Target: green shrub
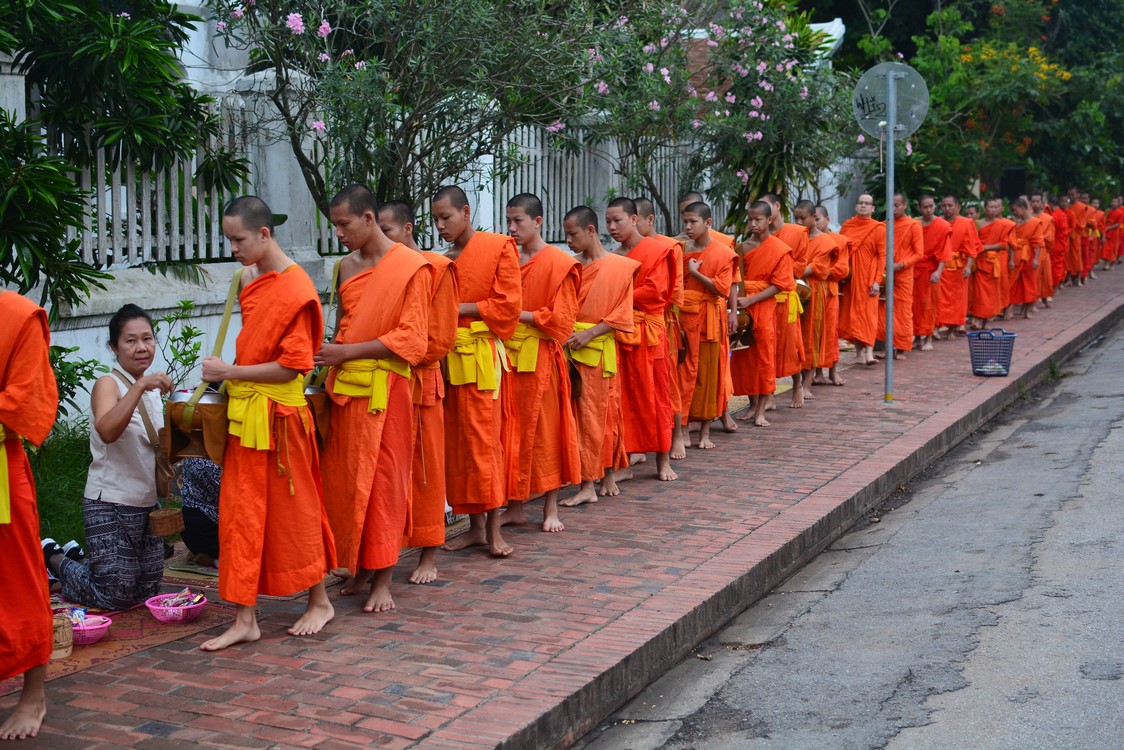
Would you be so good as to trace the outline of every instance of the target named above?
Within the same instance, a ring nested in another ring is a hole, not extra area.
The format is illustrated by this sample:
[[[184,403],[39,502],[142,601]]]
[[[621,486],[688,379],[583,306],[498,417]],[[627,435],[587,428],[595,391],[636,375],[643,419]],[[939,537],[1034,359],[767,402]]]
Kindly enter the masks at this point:
[[[62,544],[73,538],[84,543],[84,527],[81,510],[81,503],[91,457],[89,446],[89,424],[85,417],[57,422],[49,437],[39,449],[29,447],[29,456],[37,491],[41,536],[54,538]]]

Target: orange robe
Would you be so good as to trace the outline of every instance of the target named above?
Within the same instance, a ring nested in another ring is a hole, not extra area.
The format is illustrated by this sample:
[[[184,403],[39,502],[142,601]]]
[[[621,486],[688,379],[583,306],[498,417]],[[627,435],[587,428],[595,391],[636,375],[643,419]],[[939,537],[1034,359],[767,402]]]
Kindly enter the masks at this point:
[[[340,564],[352,571],[389,568],[397,562],[402,539],[408,531],[410,472],[413,461],[413,409],[410,378],[388,370],[386,408],[372,410],[371,397],[339,394],[341,368],[332,368],[326,387],[332,401],[331,427],[322,458],[325,501]],[[344,281],[339,288],[340,320],[334,341],[341,345],[379,340],[394,353],[390,360],[413,366],[422,359],[427,345],[428,309],[433,289],[433,269],[416,251],[396,243],[377,264]]]
[[[791,295],[796,295],[794,289],[777,295],[775,313],[777,318],[776,337],[776,377],[786,377],[800,372],[805,355],[799,316],[793,319],[792,308],[796,301]],[[808,230],[801,225],[786,223],[772,235],[792,248],[792,271],[794,280],[802,278],[808,263]]]
[[[832,265],[828,275],[827,296],[827,304],[825,314],[825,336],[827,340],[828,354],[827,366],[835,365],[840,359],[839,345],[840,331],[840,311],[841,295],[840,288],[845,279],[849,278],[851,272],[850,251],[851,241],[844,235],[837,233],[829,233],[837,246],[832,256]]]
[[[320,465],[312,418],[308,406],[287,406],[270,401],[271,438],[268,450],[244,447],[239,436],[227,435],[219,500],[220,529],[219,593],[226,601],[253,606],[258,595],[287,596],[317,584],[336,563],[334,545],[322,494]],[[242,328],[236,340],[236,360],[241,366],[274,362],[303,374],[313,368],[313,357],[323,338],[322,302],[309,276],[295,264],[280,272],[265,273],[249,282],[240,293]]]
[[[1103,210],[1097,209],[1095,212],[1095,237],[1094,239],[1097,250],[1096,259],[1108,261],[1114,260],[1110,248],[1105,235],[1107,225],[1106,214]]]
[[[450,505],[457,514],[478,514],[504,506],[507,484],[511,480],[518,448],[514,443],[514,405],[510,390],[510,373],[504,372],[497,384],[498,396],[495,390],[480,390],[479,383],[449,384],[445,398],[445,430],[446,488]],[[475,321],[482,321],[487,326],[486,347],[505,364],[506,353],[501,342],[514,334],[522,304],[518,249],[513,239],[505,235],[476,231],[454,262],[458,280],[459,303],[477,303],[479,318],[460,316],[457,327],[467,329]]]
[[[826,325],[829,290],[829,276],[838,253],[838,246],[833,236],[825,232],[808,241],[807,267],[812,269],[811,275],[804,278],[810,288],[810,298],[800,319],[804,354],[801,370],[831,366],[831,349],[833,344],[837,355],[838,339],[833,340]]]
[[[939,285],[939,299],[937,309],[937,325],[942,327],[947,326],[962,326],[966,324],[968,308],[968,293],[970,276],[964,277],[964,269],[969,267],[970,259],[975,259],[981,251],[981,244],[975,222],[965,216],[957,216],[950,225],[951,229],[949,240],[950,257],[947,263]]]
[[[893,288],[893,348],[903,351],[912,351],[913,334],[913,267],[924,254],[923,232],[920,222],[907,216],[895,220],[894,229],[894,263],[904,263],[903,268],[895,273]],[[886,333],[886,302],[879,302],[878,338],[885,341]]]
[[[1074,202],[1065,210],[1069,231],[1069,241],[1065,261],[1065,274],[1079,277],[1083,276],[1082,243],[1085,232],[1084,205]],[[1079,212],[1078,208],[1079,204],[1082,208]]]
[[[1124,239],[1124,230],[1121,226],[1124,222],[1124,205],[1109,212],[1106,219],[1106,227],[1114,224],[1118,226],[1113,229],[1106,229],[1106,254],[1111,262],[1119,259],[1124,249],[1122,246],[1122,239]]]
[[[685,345],[685,339],[679,313],[683,302],[684,288],[684,280],[683,241],[663,235],[656,234],[654,238],[661,242],[674,243],[673,251],[675,268],[672,283],[671,301],[665,313],[665,322],[667,334],[668,354],[671,370],[669,389],[673,414],[682,414],[684,397],[689,400],[690,396],[681,393],[678,379],[675,375],[675,369]]]
[[[1053,216],[1046,210],[1034,217],[1041,225],[1043,232],[1043,241],[1042,250],[1039,255],[1036,277],[1037,294],[1039,299],[1045,299],[1053,296],[1053,288],[1051,258],[1051,252],[1055,239],[1055,230]]]
[[[581,379],[581,394],[573,401],[578,435],[582,482],[600,480],[608,469],[625,468],[629,463],[624,443],[621,380],[618,373],[606,374],[602,362],[593,367],[574,360],[574,364]],[[634,329],[632,301],[633,295],[633,277],[640,266],[639,262],[623,256],[610,254],[585,266],[582,273],[577,321],[593,325],[604,323],[617,331],[631,333]],[[606,344],[616,348],[615,339]]]
[[[454,346],[458,314],[458,296],[456,266],[448,258],[433,252],[422,252],[422,256],[433,269],[433,295],[428,304],[427,347],[421,361],[413,368],[411,373],[414,416],[413,426],[414,442],[410,491],[410,526],[401,547],[434,547],[445,543],[445,435],[444,410],[445,382],[439,364]]]
[[[735,394],[754,396],[774,394],[776,389],[776,299],[768,298],[748,308],[753,320],[754,342],[752,346],[732,352],[731,361],[732,380]],[[744,296],[752,296],[774,285],[782,292],[793,291],[795,286],[792,270],[792,248],[770,234],[761,244],[742,255]]]
[[[728,377],[729,347],[727,305],[729,291],[737,276],[738,256],[730,246],[711,240],[703,250],[690,252],[684,256],[685,298],[681,310],[681,323],[686,334],[687,354],[678,364],[678,377],[683,398],[683,421],[709,421],[721,415],[725,409],[728,393],[726,382]],[[699,261],[699,273],[712,279],[719,295],[712,294],[696,279],[690,275],[686,265],[692,258]]]
[[[672,239],[643,238],[626,256],[641,263],[635,277],[633,299],[634,331],[630,334],[618,333],[617,338],[620,350],[619,373],[621,378],[626,450],[630,453],[669,452],[673,417],[670,382],[674,368],[669,354],[665,315],[672,298],[674,280],[679,274],[675,250],[680,244]]]
[[[1072,225],[1068,213],[1060,208],[1054,208],[1052,212],[1054,228],[1054,243],[1050,251],[1050,256],[1053,286],[1056,288],[1065,279],[1067,271],[1067,257],[1069,253],[1071,230]]]
[[[40,526],[32,472],[20,438],[25,438],[35,445],[42,445],[55,421],[58,405],[57,385],[49,359],[49,333],[46,313],[25,297],[10,291],[0,291],[0,318],[5,322],[0,328],[0,422],[4,435],[0,442],[0,449],[6,452],[11,523],[0,523],[0,568],[3,578],[3,595],[0,599],[0,682],[48,662],[52,651],[53,629],[47,577],[40,540]]]
[[[515,427],[519,432],[518,474],[514,485],[507,490],[508,500],[523,500],[580,481],[580,463],[568,367],[562,346],[573,331],[579,307],[578,298],[582,272],[580,263],[574,256],[548,244],[521,268],[523,306],[533,313],[536,331],[545,338],[524,338],[523,346],[528,347],[537,342],[537,359],[520,358],[521,349],[513,347],[514,342],[507,342],[512,366],[513,393],[517,417]]]
[[[1037,276],[1038,272],[1034,265],[1034,261],[1044,242],[1042,223],[1033,217],[1020,224],[1016,223],[1015,236],[1015,269],[1011,271],[1010,304],[1027,304],[1036,302],[1038,298]]]
[[[971,279],[971,315],[977,318],[986,319],[994,317],[1002,311],[1000,291],[1000,284],[1003,277],[1003,270],[1008,262],[1008,250],[1014,243],[1014,222],[1003,218],[999,218],[994,221],[979,227],[978,234],[982,246],[1002,244],[1002,249],[981,251],[977,257],[977,269]]]
[[[840,307],[839,330],[840,336],[863,345],[873,345],[878,331],[878,298],[869,294],[870,287],[884,277],[886,265],[886,244],[885,225],[871,218],[855,216],[845,222],[840,232],[850,240],[850,255],[851,277]]]
[[[735,249],[736,241],[734,237],[723,233],[712,228],[708,230],[712,241],[716,241],[728,247],[732,250]]]
[[[915,265],[913,271],[914,294],[913,299],[913,332],[915,336],[932,336],[936,326],[940,292],[940,283],[932,283],[931,277],[942,262],[946,264],[951,260],[952,250],[950,242],[952,231],[951,225],[942,217],[935,217],[928,225],[922,223],[922,231],[924,254]],[[942,271],[941,279],[946,274]]]

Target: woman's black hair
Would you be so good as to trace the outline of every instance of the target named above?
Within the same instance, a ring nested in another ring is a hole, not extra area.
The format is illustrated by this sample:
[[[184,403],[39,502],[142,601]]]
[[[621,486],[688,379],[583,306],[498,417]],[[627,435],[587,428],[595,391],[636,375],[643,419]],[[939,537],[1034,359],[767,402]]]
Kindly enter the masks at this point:
[[[131,320],[141,318],[147,321],[150,327],[154,329],[153,321],[149,314],[142,308],[132,303],[128,303],[121,307],[113,316],[109,322],[109,342],[111,347],[115,347],[121,334],[122,329],[125,324]]]

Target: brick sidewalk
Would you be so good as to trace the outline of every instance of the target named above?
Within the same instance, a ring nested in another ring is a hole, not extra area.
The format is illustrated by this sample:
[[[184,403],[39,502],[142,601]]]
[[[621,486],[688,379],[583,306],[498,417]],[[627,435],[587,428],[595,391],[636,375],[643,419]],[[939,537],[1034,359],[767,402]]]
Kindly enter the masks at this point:
[[[1124,312],[1124,269],[1108,272],[1082,290],[1065,290],[1052,309],[1004,326],[1019,333],[1011,378],[973,378],[964,340],[937,342],[934,353],[915,352],[895,366],[895,403],[882,404],[882,366],[846,370],[846,388],[816,387],[816,400],[800,411],[786,408],[788,396],[780,396],[771,429],[743,426],[736,434],[713,433],[719,447],[676,463],[680,482],[659,483],[650,462],[620,496],[562,513],[567,531],[549,536],[530,526],[504,534],[517,547],[513,558],[497,562],[477,550],[440,556],[441,582],[424,588],[404,584],[412,557],[396,571],[396,613],[364,615],[360,600],[332,595],[338,615],[323,634],[307,639],[289,638],[284,631],[303,602],[263,601],[262,642],[211,655],[197,650],[207,634],[160,646],[48,683],[50,713],[40,737],[19,747],[244,747],[527,748],[569,745],[835,538],[863,512],[960,441],[1090,340],[1116,323]]]

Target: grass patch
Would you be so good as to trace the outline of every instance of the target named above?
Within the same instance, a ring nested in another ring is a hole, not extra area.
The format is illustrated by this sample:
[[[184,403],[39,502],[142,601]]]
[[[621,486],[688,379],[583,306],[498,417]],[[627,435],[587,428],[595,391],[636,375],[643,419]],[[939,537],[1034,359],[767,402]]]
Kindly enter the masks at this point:
[[[86,418],[57,422],[50,435],[41,448],[28,451],[36,487],[40,520],[40,529],[42,537],[52,537],[61,544],[73,538],[84,544],[84,526],[81,509],[81,504],[91,457],[89,446],[89,424]]]

